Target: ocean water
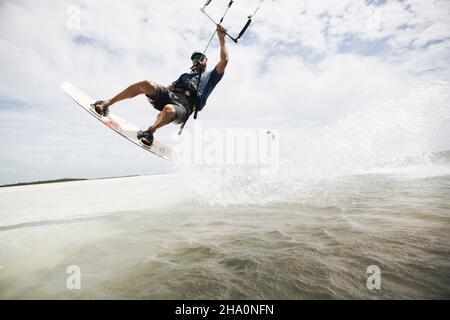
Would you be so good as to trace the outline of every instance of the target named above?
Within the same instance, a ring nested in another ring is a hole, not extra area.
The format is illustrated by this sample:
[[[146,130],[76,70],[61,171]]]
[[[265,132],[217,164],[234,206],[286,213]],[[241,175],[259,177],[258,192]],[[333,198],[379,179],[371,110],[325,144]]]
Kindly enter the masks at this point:
[[[404,99],[362,109],[313,134],[281,145],[279,170],[276,175],[260,176],[258,168],[243,166],[180,167],[173,174],[0,188],[0,298],[37,299],[364,299],[450,299],[450,151],[434,152],[431,142],[444,120],[449,118],[448,93],[440,87],[432,86],[415,91]],[[69,266],[76,266],[80,269],[81,289],[72,291],[67,286]],[[379,267],[379,289],[369,289],[367,284],[370,266]]]

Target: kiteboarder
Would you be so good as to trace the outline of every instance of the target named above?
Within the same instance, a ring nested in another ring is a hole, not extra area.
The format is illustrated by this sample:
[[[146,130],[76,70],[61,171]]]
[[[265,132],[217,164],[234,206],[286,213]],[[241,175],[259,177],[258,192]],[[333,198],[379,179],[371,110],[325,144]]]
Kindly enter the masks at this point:
[[[228,50],[226,45],[225,38],[227,34],[227,30],[220,25],[217,25],[217,33],[220,45],[220,60],[213,70],[206,72],[208,59],[204,53],[197,51],[191,55],[192,66],[191,73],[184,73],[177,80],[165,87],[150,80],[146,80],[133,84],[121,92],[111,99],[97,101],[92,106],[99,115],[106,116],[108,115],[110,107],[120,101],[132,98],[138,95],[145,94],[150,103],[160,112],[157,116],[155,121],[147,130],[138,132],[137,137],[145,146],[151,146],[154,140],[153,136],[156,130],[172,122],[183,125],[187,120],[191,114],[202,110],[209,96],[217,84],[222,78],[229,60]]]

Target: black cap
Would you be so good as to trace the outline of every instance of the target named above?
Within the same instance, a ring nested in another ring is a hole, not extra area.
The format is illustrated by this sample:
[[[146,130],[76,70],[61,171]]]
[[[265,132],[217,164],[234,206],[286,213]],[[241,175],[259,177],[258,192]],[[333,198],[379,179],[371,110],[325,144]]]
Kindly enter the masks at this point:
[[[202,52],[196,51],[192,53],[191,58],[192,62],[194,60],[199,60],[203,58],[203,57],[207,58],[206,57]]]

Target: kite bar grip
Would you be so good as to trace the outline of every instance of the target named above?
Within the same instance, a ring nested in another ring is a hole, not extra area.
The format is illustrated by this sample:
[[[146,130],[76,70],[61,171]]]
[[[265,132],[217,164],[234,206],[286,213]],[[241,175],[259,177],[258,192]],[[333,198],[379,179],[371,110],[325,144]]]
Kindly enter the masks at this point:
[[[244,33],[245,33],[252,21],[252,19],[250,16],[247,22],[241,31],[238,36],[235,40],[237,40],[234,42],[237,42],[238,39],[241,38]]]

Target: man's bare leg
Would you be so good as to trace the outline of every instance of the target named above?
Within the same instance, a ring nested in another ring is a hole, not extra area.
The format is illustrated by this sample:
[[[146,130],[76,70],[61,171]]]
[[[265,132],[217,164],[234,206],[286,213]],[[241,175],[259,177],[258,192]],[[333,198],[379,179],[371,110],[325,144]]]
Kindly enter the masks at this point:
[[[174,119],[176,112],[174,106],[170,104],[167,104],[158,115],[154,123],[154,124],[149,127],[148,131],[153,134],[156,130],[172,122]]]
[[[130,86],[111,99],[104,101],[98,101],[93,104],[93,106],[98,114],[103,116],[107,116],[109,112],[109,107],[114,104],[118,102],[123,100],[132,98],[140,94],[145,94],[152,98],[156,97],[156,92],[158,85],[150,81],[145,80],[134,84]]]
[[[145,94],[151,97],[151,98],[155,97],[156,93],[156,89],[158,85],[150,81],[145,80],[134,84],[130,86],[121,92],[111,99],[107,101],[109,105],[110,106],[120,101],[127,99],[129,99],[141,94]]]
[[[137,138],[144,144],[148,146],[152,146],[154,140],[153,135],[157,129],[170,123],[173,121],[176,114],[176,111],[174,106],[170,104],[167,104],[158,115],[153,125],[150,126],[147,131],[139,131],[137,134]]]

